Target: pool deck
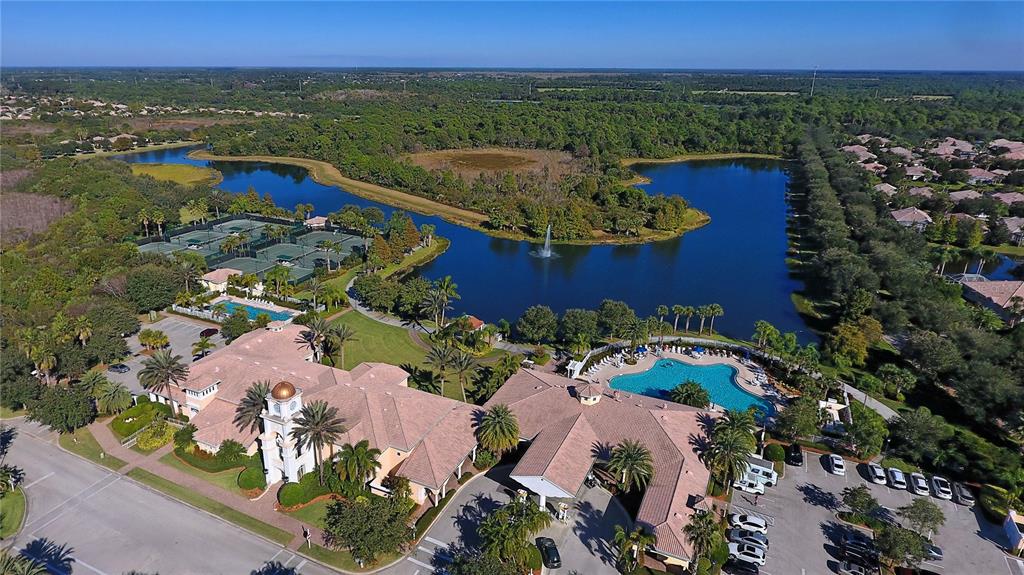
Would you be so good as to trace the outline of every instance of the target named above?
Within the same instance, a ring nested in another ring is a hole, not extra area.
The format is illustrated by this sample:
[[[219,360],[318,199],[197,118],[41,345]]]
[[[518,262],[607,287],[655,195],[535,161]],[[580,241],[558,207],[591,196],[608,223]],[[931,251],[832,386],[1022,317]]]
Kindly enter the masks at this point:
[[[695,358],[687,354],[663,351],[660,356],[648,353],[634,365],[630,365],[624,362],[621,367],[617,367],[612,363],[604,366],[594,374],[587,376],[581,375],[580,378],[599,383],[611,389],[611,379],[616,376],[643,372],[651,369],[659,359],[673,359],[690,365],[701,366],[707,366],[721,364],[729,365],[736,370],[735,382],[744,391],[773,404],[777,413],[782,405],[782,396],[773,384],[767,389],[756,383],[754,372],[746,365],[735,357],[706,354],[699,358]],[[721,406],[714,406],[720,410]]]

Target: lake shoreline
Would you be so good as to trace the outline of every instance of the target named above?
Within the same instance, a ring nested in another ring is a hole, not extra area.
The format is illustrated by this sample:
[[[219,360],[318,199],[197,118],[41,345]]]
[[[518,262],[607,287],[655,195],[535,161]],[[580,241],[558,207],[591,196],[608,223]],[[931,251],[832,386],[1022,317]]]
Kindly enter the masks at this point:
[[[407,193],[343,176],[337,168],[328,162],[296,157],[255,155],[247,156],[227,156],[214,154],[205,150],[194,150],[187,155],[194,160],[276,163],[305,168],[312,179],[322,185],[336,187],[360,197],[423,215],[439,217],[447,222],[474,230],[496,238],[539,243],[541,239],[528,236],[524,234],[507,232],[488,228],[483,225],[487,220],[486,214],[447,205]],[[710,215],[691,207],[694,217],[687,225],[675,230],[659,231],[652,230],[635,237],[612,236],[605,238],[600,237],[580,240],[552,240],[554,245],[625,245],[642,244],[673,239],[710,223]]]
[[[87,159],[100,158],[150,152],[191,146],[202,145],[203,141],[181,141],[179,142],[174,142],[154,145],[122,151],[116,151],[112,150],[95,152],[81,153],[70,156],[77,159]]]
[[[620,165],[628,167],[638,164],[663,164],[707,160],[746,159],[765,159],[781,161],[787,160],[782,156],[771,154],[736,152],[730,152],[726,153],[698,154],[682,154],[666,158],[626,158],[620,159]]]

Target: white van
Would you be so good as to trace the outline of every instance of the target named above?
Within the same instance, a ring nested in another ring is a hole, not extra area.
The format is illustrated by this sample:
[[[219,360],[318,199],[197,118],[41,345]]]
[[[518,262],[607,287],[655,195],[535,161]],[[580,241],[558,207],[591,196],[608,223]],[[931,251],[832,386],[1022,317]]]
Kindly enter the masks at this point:
[[[748,456],[747,461],[747,477],[751,477],[760,483],[768,487],[773,487],[778,481],[778,474],[774,471],[774,467],[772,463],[763,459],[753,456]]]

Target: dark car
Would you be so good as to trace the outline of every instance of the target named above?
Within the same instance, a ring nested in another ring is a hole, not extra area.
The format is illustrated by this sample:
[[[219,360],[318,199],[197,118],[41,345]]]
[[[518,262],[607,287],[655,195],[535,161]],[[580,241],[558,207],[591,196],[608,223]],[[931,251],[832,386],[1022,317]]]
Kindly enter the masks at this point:
[[[551,538],[545,537],[540,537],[535,541],[540,552],[544,566],[550,569],[560,568],[562,564],[555,542]]]
[[[795,466],[803,466],[803,455],[801,445],[794,443],[786,448],[786,463]]]
[[[116,364],[108,366],[108,371],[115,373],[124,374],[122,373],[127,373],[131,370],[127,365],[120,363]]]
[[[737,560],[729,560],[723,567],[723,572],[732,575],[759,575],[759,567],[755,564]]]
[[[200,331],[200,337],[209,338],[214,336],[219,333],[219,329],[215,328],[208,328]]]

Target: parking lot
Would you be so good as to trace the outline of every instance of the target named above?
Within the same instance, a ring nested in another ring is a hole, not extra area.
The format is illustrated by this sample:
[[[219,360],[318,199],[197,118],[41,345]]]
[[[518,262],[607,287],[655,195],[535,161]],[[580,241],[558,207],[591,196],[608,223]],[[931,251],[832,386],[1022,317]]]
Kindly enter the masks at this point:
[[[169,348],[173,354],[182,356],[182,362],[189,363],[193,362],[192,345],[200,339],[200,332],[215,325],[175,316],[163,318],[151,324],[144,324],[141,329],[151,329],[160,331],[166,334],[170,343]],[[106,375],[110,380],[122,383],[135,394],[144,393],[138,381],[138,374],[142,367],[142,361],[147,357],[141,354],[144,348],[140,343],[136,334],[127,338],[128,346],[133,356],[123,362],[130,370],[125,373],[117,373],[107,370]],[[223,346],[223,339],[219,333],[210,339],[219,348]]]
[[[915,496],[910,492],[870,483],[867,479],[865,466],[848,461],[845,477],[827,473],[820,455],[805,451],[803,467],[787,466],[785,478],[755,501],[754,496],[739,492],[734,493],[732,511],[758,514],[768,521],[770,545],[766,563],[760,572],[767,575],[803,575],[837,573],[841,557],[837,544],[852,527],[838,520],[835,514],[843,509],[842,492],[844,488],[866,485],[880,504],[894,515],[896,509],[911,502]],[[1024,575],[1024,562],[1006,556],[999,547],[1007,543],[1000,526],[986,521],[980,511],[929,496],[944,511],[946,522],[932,541],[944,550],[944,560],[922,563],[921,568],[948,575]]]

